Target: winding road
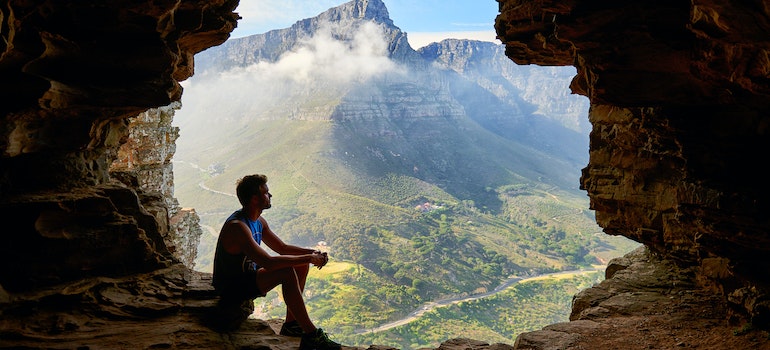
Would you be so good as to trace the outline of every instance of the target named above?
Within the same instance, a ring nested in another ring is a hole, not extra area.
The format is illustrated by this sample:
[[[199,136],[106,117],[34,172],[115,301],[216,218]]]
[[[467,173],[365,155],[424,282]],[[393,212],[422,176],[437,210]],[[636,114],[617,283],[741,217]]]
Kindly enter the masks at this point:
[[[514,284],[529,281],[563,275],[572,275],[583,274],[602,270],[603,268],[598,267],[596,268],[565,271],[545,274],[527,278],[516,277],[516,276],[510,278],[492,291],[468,296],[457,297],[453,297],[431,302],[425,304],[405,317],[401,319],[384,324],[375,328],[369,329],[356,330],[355,334],[375,333],[387,330],[399,326],[403,325],[415,320],[427,312],[436,308],[443,307],[468,301],[480,299],[496,294],[506,289]]]
[[[356,330],[355,334],[375,333],[383,331],[406,324],[417,319],[427,312],[434,309],[464,302],[481,299],[498,293],[517,283],[563,275],[575,275],[598,271],[606,267],[598,267],[589,269],[573,270],[544,274],[528,278],[524,278],[513,276],[491,291],[468,296],[452,297],[435,301],[429,302],[425,304],[405,317],[382,325],[372,329],[366,329]],[[207,187],[202,180],[198,185],[201,189],[223,195],[235,197],[233,194],[215,190]],[[185,163],[201,171],[205,170],[194,164],[189,162],[177,161],[180,163]],[[215,236],[215,231],[210,227],[206,227],[211,234]],[[559,199],[549,193],[552,197]]]

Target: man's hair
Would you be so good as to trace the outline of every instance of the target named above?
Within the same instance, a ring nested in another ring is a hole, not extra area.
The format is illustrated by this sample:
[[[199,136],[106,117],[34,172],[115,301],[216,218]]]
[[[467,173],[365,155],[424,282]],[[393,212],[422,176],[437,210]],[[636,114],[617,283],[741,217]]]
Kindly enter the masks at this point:
[[[262,174],[254,174],[245,176],[237,181],[236,191],[238,199],[242,206],[246,206],[253,195],[257,195],[262,194],[260,190],[261,186],[267,183],[267,176]]]

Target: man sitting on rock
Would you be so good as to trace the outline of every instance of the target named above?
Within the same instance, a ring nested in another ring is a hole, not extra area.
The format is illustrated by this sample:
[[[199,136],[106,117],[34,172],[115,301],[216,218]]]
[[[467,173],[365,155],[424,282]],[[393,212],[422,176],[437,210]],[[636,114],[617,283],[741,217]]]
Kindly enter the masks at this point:
[[[236,187],[237,197],[243,208],[236,211],[226,220],[219,234],[214,258],[213,285],[221,297],[220,303],[238,304],[243,301],[261,297],[278,285],[282,285],[282,294],[287,307],[287,313],[280,334],[290,336],[301,337],[299,349],[340,349],[341,345],[329,339],[322,329],[316,327],[308,315],[302,294],[311,263],[320,268],[328,262],[327,254],[315,250],[286,244],[270,229],[268,223],[261,215],[262,211],[271,207],[271,198],[265,174],[247,175],[239,180]],[[260,246],[262,242],[280,255],[272,255]]]

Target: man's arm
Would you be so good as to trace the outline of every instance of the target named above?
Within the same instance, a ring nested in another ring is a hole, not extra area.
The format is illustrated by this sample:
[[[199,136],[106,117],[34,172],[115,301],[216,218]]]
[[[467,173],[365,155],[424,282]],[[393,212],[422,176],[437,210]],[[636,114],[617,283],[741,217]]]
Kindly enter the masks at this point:
[[[237,220],[233,220],[225,224],[225,225],[220,233],[225,250],[233,254],[242,253],[247,256],[258,265],[268,270],[274,270],[287,267],[305,264],[323,265],[326,259],[324,255],[320,253],[315,253],[312,249],[307,253],[274,256],[270,254],[256,243],[252,237],[250,229],[242,222]]]

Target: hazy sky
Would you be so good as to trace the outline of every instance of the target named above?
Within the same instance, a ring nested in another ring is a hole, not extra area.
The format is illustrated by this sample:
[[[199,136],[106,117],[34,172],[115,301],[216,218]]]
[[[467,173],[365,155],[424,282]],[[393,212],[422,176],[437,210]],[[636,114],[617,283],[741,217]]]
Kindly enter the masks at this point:
[[[383,0],[395,25],[407,34],[411,45],[416,49],[430,42],[436,42],[446,38],[459,38],[489,41],[499,43],[495,37],[493,25],[498,12],[498,3],[494,0]],[[344,0],[240,0],[240,4],[236,10],[243,18],[239,22],[238,26],[232,33],[233,38],[242,37],[288,27],[299,20],[316,16],[330,8],[349,2]]]

